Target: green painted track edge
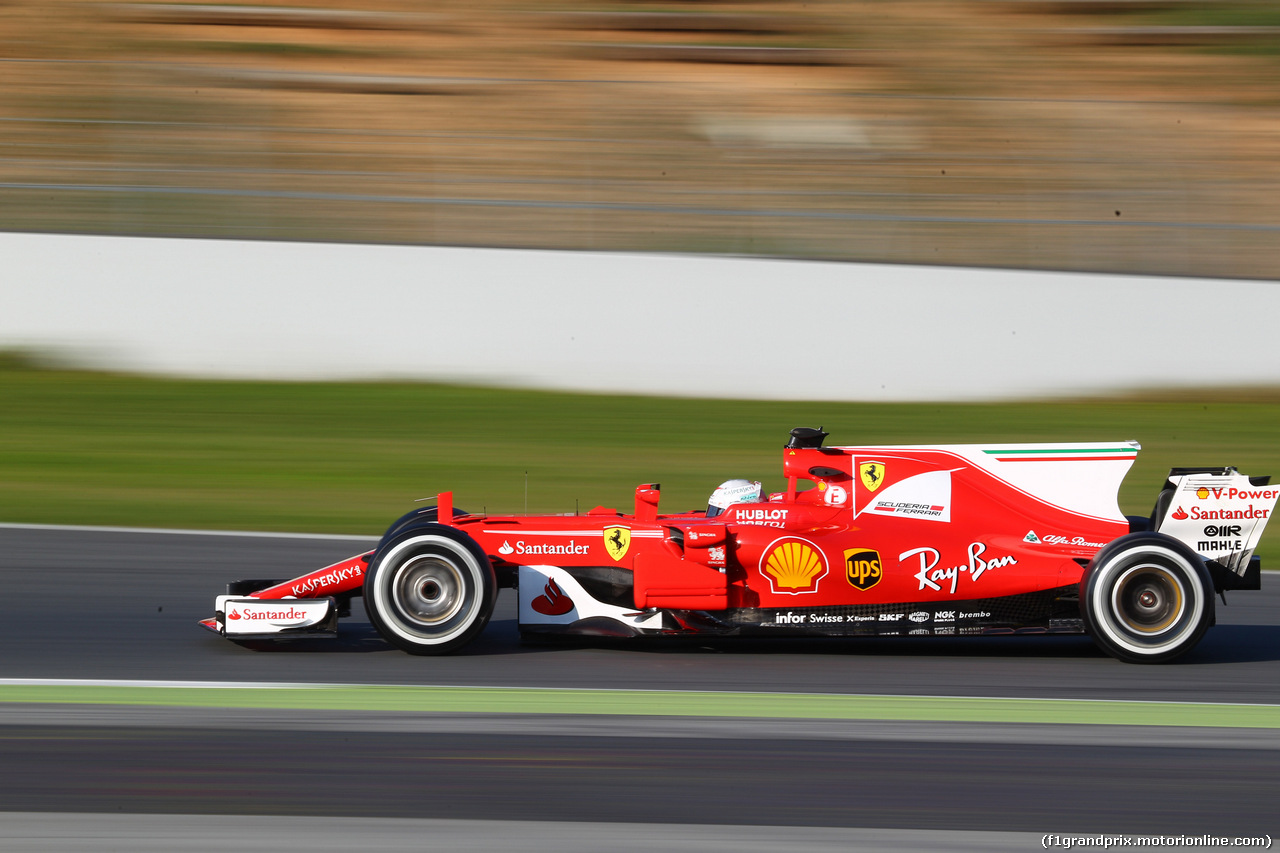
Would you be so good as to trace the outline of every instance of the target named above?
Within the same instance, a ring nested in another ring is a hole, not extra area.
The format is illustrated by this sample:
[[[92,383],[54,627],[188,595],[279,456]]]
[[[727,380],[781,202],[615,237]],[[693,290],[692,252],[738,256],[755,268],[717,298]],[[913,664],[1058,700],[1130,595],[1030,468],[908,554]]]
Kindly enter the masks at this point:
[[[0,685],[0,703],[106,705],[206,708],[239,708],[469,714],[572,714],[593,715],[903,721],[1190,726],[1237,728],[1280,728],[1280,705],[1049,699],[886,696],[819,694],[407,686],[286,686],[254,687],[47,685]]]

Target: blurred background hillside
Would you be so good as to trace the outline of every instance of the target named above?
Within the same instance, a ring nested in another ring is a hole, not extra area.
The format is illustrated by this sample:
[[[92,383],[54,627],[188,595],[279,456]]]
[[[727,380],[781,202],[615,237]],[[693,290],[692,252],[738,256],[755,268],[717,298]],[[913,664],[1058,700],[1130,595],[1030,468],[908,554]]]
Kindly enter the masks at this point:
[[[1248,0],[849,0],[845,2],[563,2],[355,0],[264,6],[9,0],[0,6],[0,230],[704,253],[1229,277],[1280,278],[1280,5]]]

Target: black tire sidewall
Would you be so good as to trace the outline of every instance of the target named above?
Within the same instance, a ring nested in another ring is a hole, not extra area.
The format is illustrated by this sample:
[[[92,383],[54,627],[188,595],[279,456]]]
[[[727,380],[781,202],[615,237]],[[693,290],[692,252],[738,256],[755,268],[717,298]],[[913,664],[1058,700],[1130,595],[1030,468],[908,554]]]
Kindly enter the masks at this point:
[[[411,654],[440,655],[455,651],[474,639],[486,626],[493,611],[497,588],[495,576],[488,558],[469,536],[452,528],[437,524],[426,524],[402,532],[380,546],[372,561],[364,582],[363,595],[367,614],[374,627],[387,642]],[[433,553],[448,560],[458,568],[471,601],[454,624],[437,636],[414,630],[400,614],[390,591],[397,570],[412,558]]]
[[[1213,584],[1202,558],[1179,540],[1157,533],[1135,533],[1117,539],[1098,552],[1088,566],[1080,584],[1080,606],[1086,629],[1097,645],[1110,655],[1124,661],[1138,663],[1158,663],[1172,660],[1186,653],[1198,643],[1214,620]],[[1187,599],[1182,616],[1157,638],[1126,629],[1115,611],[1113,594],[1117,584],[1129,569],[1144,564],[1154,565],[1170,573],[1179,584]]]

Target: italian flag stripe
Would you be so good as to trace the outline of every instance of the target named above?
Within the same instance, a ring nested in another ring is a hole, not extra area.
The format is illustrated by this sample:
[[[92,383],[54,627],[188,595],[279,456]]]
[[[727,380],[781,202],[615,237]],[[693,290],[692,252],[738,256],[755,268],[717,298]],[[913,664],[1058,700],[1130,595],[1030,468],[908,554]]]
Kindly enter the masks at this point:
[[[1117,453],[1132,454],[1136,455],[1136,450],[1131,447],[1123,447],[1119,448],[1073,448],[1055,449],[1051,448],[1039,449],[1013,449],[1001,450],[989,449],[982,452],[992,455],[1038,455],[1061,454],[1094,454],[1105,453],[1110,454]]]
[[[995,456],[997,461],[1010,462],[1045,461],[1127,461],[1135,459],[1137,451],[1131,447],[1114,448],[1004,449],[983,450],[985,454]]]
[[[997,461],[1014,462],[1047,461],[1121,461],[1133,459],[1137,455],[1131,456],[1110,455],[1106,456],[1079,457],[1075,456],[1025,456],[997,457]]]

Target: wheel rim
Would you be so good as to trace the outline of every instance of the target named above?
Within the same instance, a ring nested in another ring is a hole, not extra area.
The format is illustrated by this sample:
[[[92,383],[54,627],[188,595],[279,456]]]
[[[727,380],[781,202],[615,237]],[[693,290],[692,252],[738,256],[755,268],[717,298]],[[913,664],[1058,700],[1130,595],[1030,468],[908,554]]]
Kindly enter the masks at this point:
[[[1105,650],[1121,659],[1154,661],[1171,659],[1191,648],[1207,629],[1212,617],[1212,588],[1203,570],[1196,565],[1197,558],[1180,546],[1157,541],[1157,534],[1118,546],[1109,546],[1100,555],[1103,559],[1089,570],[1087,599],[1081,602],[1089,631]]]
[[[1145,636],[1154,636],[1164,633],[1179,623],[1186,609],[1186,597],[1182,582],[1174,573],[1161,566],[1147,564],[1132,567],[1124,571],[1112,589],[1112,608],[1123,629]]]
[[[396,609],[411,627],[431,632],[446,624],[462,610],[466,601],[466,587],[461,568],[439,555],[422,555],[410,559],[397,569],[391,583],[391,596]]]

